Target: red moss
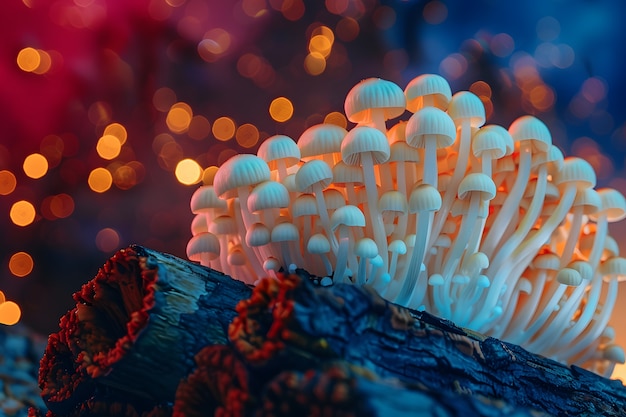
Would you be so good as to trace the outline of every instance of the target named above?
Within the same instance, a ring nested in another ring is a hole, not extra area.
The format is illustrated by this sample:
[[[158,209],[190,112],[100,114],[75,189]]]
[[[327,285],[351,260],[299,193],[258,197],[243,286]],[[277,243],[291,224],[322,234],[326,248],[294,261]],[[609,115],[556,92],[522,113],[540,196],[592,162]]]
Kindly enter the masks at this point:
[[[173,415],[175,417],[188,417],[212,415],[222,417],[242,417],[252,408],[253,400],[250,395],[249,381],[246,367],[237,357],[231,348],[221,345],[214,345],[203,348],[195,357],[197,368],[185,381],[181,382],[176,393]]]

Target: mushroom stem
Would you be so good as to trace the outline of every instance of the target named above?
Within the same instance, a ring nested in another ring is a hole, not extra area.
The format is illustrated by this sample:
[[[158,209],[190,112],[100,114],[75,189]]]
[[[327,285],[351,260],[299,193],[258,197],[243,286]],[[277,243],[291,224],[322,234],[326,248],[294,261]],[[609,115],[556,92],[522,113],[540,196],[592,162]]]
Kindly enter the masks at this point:
[[[314,191],[313,193],[315,197],[318,209],[318,213],[322,227],[326,234],[330,242],[333,253],[337,253],[338,247],[338,243],[336,238],[330,227],[330,219],[328,213],[323,195],[323,191],[321,186],[318,183],[312,186]]]
[[[384,225],[382,217],[378,209],[378,199],[375,179],[374,174],[374,167],[372,155],[368,152],[362,152],[361,159],[363,169],[365,188],[368,205],[368,209],[374,237],[379,253],[383,258],[383,268],[388,271],[387,241],[387,237],[384,229]]]
[[[425,243],[429,240],[430,226],[435,213],[431,211],[427,212],[424,211],[417,214],[418,217],[417,222],[415,240],[415,244],[412,249],[409,263],[403,276],[401,289],[395,298],[395,302],[402,305],[407,305],[414,288],[418,284],[418,280],[422,268],[425,251]],[[426,288],[427,282],[423,282],[420,284]]]
[[[248,230],[254,222],[247,208],[247,204],[242,204],[240,199],[236,198],[234,201],[234,208],[235,220],[240,231],[241,230]],[[245,239],[242,239],[241,244],[242,249],[249,262],[252,269],[258,278],[266,275],[260,263],[260,261],[252,249],[246,244]],[[246,224],[246,213],[249,217],[248,220],[251,224]],[[239,187],[242,189],[246,187]],[[239,194],[241,195],[241,189]]]

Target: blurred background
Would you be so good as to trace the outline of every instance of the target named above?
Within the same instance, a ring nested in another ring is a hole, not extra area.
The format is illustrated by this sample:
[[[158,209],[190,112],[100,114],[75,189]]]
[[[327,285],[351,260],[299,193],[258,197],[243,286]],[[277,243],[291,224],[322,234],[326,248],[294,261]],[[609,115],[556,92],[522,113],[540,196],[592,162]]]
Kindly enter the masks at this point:
[[[281,133],[297,139],[306,127],[326,120],[345,125],[342,100],[353,85],[367,77],[382,77],[404,86],[417,75],[433,72],[448,78],[454,92],[469,89],[481,97],[487,109],[488,122],[507,126],[521,114],[535,114],[549,126],[555,143],[568,155],[582,156],[596,168],[599,187],[608,186],[626,193],[626,106],[623,99],[626,92],[626,34],[623,26],[626,4],[620,0],[529,0],[524,2],[441,0],[332,0],[308,2],[301,0],[4,0],[0,20],[0,292],[22,309],[20,322],[43,334],[56,331],[59,317],[73,305],[71,294],[93,277],[105,260],[121,247],[136,243],[185,258],[185,247],[190,235],[189,198],[203,178],[208,181],[218,165],[236,153],[254,153],[264,138]],[[619,341],[626,342],[622,297],[613,319]],[[611,233],[624,248],[626,228],[620,223],[611,226]]]

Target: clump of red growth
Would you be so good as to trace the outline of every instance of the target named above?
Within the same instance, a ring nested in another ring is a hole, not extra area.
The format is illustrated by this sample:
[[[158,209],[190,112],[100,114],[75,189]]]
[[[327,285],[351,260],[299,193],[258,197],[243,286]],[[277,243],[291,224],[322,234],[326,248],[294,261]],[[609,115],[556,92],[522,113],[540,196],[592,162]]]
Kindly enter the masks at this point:
[[[242,417],[250,411],[253,401],[250,395],[249,380],[246,367],[230,347],[218,345],[204,347],[195,357],[197,368],[177,388],[173,417],[188,417],[212,415],[219,417]]]

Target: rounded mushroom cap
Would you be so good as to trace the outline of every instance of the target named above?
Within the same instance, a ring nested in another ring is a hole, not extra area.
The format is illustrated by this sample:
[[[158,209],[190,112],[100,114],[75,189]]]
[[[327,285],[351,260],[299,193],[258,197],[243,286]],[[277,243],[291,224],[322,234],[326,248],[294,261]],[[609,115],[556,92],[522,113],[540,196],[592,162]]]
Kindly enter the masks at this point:
[[[330,219],[331,225],[331,229],[334,230],[338,227],[342,225],[353,227],[365,227],[365,218],[363,213],[358,207],[351,205],[347,205],[338,209],[332,214]]]
[[[374,240],[367,237],[365,237],[358,240],[355,245],[355,254],[360,257],[369,259],[373,258],[378,255],[378,248]]]
[[[266,162],[262,159],[255,155],[247,154],[238,154],[227,160],[218,170],[215,175],[213,185],[216,194],[221,198],[231,198],[237,196],[237,190],[239,187],[252,186],[262,182],[270,180],[270,170]]]
[[[301,156],[304,159],[326,154],[340,152],[341,143],[348,131],[340,126],[328,123],[322,123],[310,127],[303,132],[297,141],[297,145],[300,150]]]
[[[217,217],[212,220],[209,226],[209,232],[213,233],[216,235],[222,235],[237,234],[238,232],[237,227],[235,221],[231,216],[227,215],[223,215]]]
[[[404,91],[406,98],[406,108],[413,113],[424,107],[424,97],[428,96],[432,97],[435,107],[445,111],[447,109],[452,96],[451,89],[446,79],[439,75],[435,74],[422,74],[409,82]]]
[[[186,252],[188,259],[198,262],[202,261],[205,256],[210,260],[217,258],[220,253],[220,247],[218,238],[214,234],[207,232],[201,233],[194,236],[190,239],[186,247]]]
[[[401,88],[392,82],[378,78],[368,78],[355,85],[348,93],[346,97],[344,107],[346,116],[351,122],[358,123],[369,123],[372,119],[372,111],[382,111],[385,120],[391,119],[399,116],[404,113],[406,106],[406,101],[404,93]]]
[[[299,192],[306,193],[314,192],[314,188],[319,185],[322,188],[326,188],[332,181],[333,177],[331,169],[323,160],[313,159],[304,163],[297,172],[295,179],[296,187]]]
[[[531,141],[534,151],[539,152],[549,152],[552,142],[551,135],[546,125],[539,119],[533,116],[527,115],[518,118],[509,126],[509,131],[515,142],[527,141]]]
[[[609,281],[612,279],[617,279],[618,282],[626,281],[626,259],[622,257],[616,256],[607,259],[600,264],[599,271],[602,274],[605,281]]]
[[[390,148],[390,153],[389,162],[420,162],[421,159],[419,153],[418,148],[413,147],[402,141],[391,143]]]
[[[442,200],[440,192],[436,188],[429,184],[422,183],[413,189],[410,195],[409,202],[408,201],[409,211],[412,213],[428,211],[436,211],[440,209],[442,204]]]
[[[250,193],[247,202],[248,210],[251,212],[275,208],[284,208],[288,207],[290,202],[289,193],[285,186],[279,182],[269,180],[256,185]]]
[[[589,217],[596,222],[601,211],[607,215],[607,220],[610,222],[620,221],[626,217],[626,199],[619,191],[609,188],[602,188],[597,191],[600,198],[601,204],[600,210]]]
[[[390,144],[393,144],[397,142],[406,142],[406,136],[405,136],[407,121],[401,120],[388,129],[387,133],[387,137]]]
[[[567,266],[567,268],[573,269],[577,271],[580,275],[582,279],[588,281],[592,279],[594,272],[592,267],[590,263],[585,261],[579,260],[570,262]]]
[[[553,176],[553,183],[560,187],[569,183],[574,183],[578,191],[584,190],[586,188],[593,188],[596,184],[596,176],[592,167],[588,162],[581,158],[573,157],[569,157],[564,160],[563,168]]]
[[[494,198],[496,194],[496,189],[495,184],[491,178],[491,177],[481,173],[470,173],[464,177],[459,186],[458,193],[458,197],[462,200],[470,197],[471,194],[478,193],[481,200],[490,200]]]
[[[480,129],[474,136],[471,145],[474,156],[478,158],[482,157],[484,155],[489,155],[494,159],[498,159],[507,154],[508,141],[506,137],[503,133],[504,129],[501,130],[492,128],[486,127]],[[510,143],[513,144],[512,138]],[[510,137],[507,132],[508,137]]]
[[[206,216],[203,214],[196,214],[192,220],[191,225],[191,230],[192,236],[205,232],[208,232],[208,228]]]
[[[601,199],[599,193],[595,189],[591,188],[587,188],[577,193],[572,207],[582,207],[583,214],[588,215],[594,214],[601,209],[602,204]]]
[[[490,124],[481,127],[476,134],[477,135],[482,132],[482,134],[499,135],[505,144],[506,150],[505,155],[510,155],[514,152],[515,148],[515,144],[513,139],[511,135],[508,130],[503,127],[499,125],[494,124]]]
[[[265,224],[259,223],[253,223],[250,227],[246,232],[245,237],[246,244],[251,247],[255,247],[265,245],[269,243],[271,238],[271,233],[269,229]]]
[[[582,278],[579,272],[573,269],[565,267],[561,269],[557,274],[557,281],[562,284],[570,286],[577,286],[581,284]]]
[[[388,246],[388,251],[402,255],[406,254],[407,252],[407,248],[406,244],[403,240],[397,239],[392,241],[391,241]]]
[[[345,205],[346,203],[344,196],[339,190],[332,188],[328,188],[323,191],[323,196],[327,210],[335,210]]]
[[[220,209],[225,210],[227,209],[227,205],[225,201],[219,198],[215,192],[214,187],[210,185],[206,185],[198,188],[192,195],[190,202],[190,207],[193,214],[205,213],[212,209]]]
[[[409,145],[417,148],[421,148],[425,147],[425,138],[436,138],[437,148],[441,148],[449,146],[453,144],[456,138],[456,128],[453,121],[448,114],[438,108],[430,107],[425,107],[413,114],[408,120],[406,130],[406,140]]]
[[[452,96],[448,109],[448,114],[454,121],[455,125],[459,124],[464,120],[469,120],[470,126],[473,127],[481,127],[485,122],[486,118],[484,105],[478,96],[468,91],[461,91]]]
[[[307,243],[307,252],[314,254],[321,254],[330,252],[331,247],[328,238],[324,235],[320,233],[316,233],[310,237]]]
[[[602,351],[602,355],[603,359],[607,360],[614,363],[620,364],[624,364],[626,361],[626,357],[623,349],[620,345],[610,344],[605,347]]]
[[[405,197],[401,192],[394,190],[384,192],[379,199],[378,204],[378,208],[381,213],[386,212],[392,212],[398,215],[407,213],[408,208],[407,205],[407,201]]]
[[[293,217],[308,216],[317,215],[318,213],[315,197],[311,194],[300,194],[294,201],[291,212]]]
[[[291,137],[284,135],[274,135],[263,141],[259,147],[257,152],[257,156],[264,160],[272,171],[273,170],[277,169],[277,160],[283,160],[288,167],[294,165],[300,161],[301,154],[300,149]]]
[[[552,175],[559,171],[563,168],[564,160],[563,154],[559,148],[555,145],[551,145],[549,151],[533,155],[531,165],[534,170],[543,164],[547,164],[547,172]]]
[[[352,183],[356,185],[362,185],[364,182],[363,171],[359,166],[353,165],[349,165],[342,161],[340,161],[332,167],[333,183],[344,187],[348,183]]]
[[[242,266],[247,264],[247,259],[242,249],[241,245],[236,245],[231,248],[227,257],[227,261],[229,265],[234,266]]]
[[[278,224],[272,229],[271,234],[271,242],[296,241],[299,239],[299,231],[297,227],[291,223],[284,222]]]
[[[371,154],[374,164],[378,164],[386,162],[389,158],[390,152],[390,146],[385,135],[377,129],[366,126],[357,126],[349,131],[345,137],[341,145],[341,150],[342,160],[349,165],[360,165],[362,154],[367,153]]]

